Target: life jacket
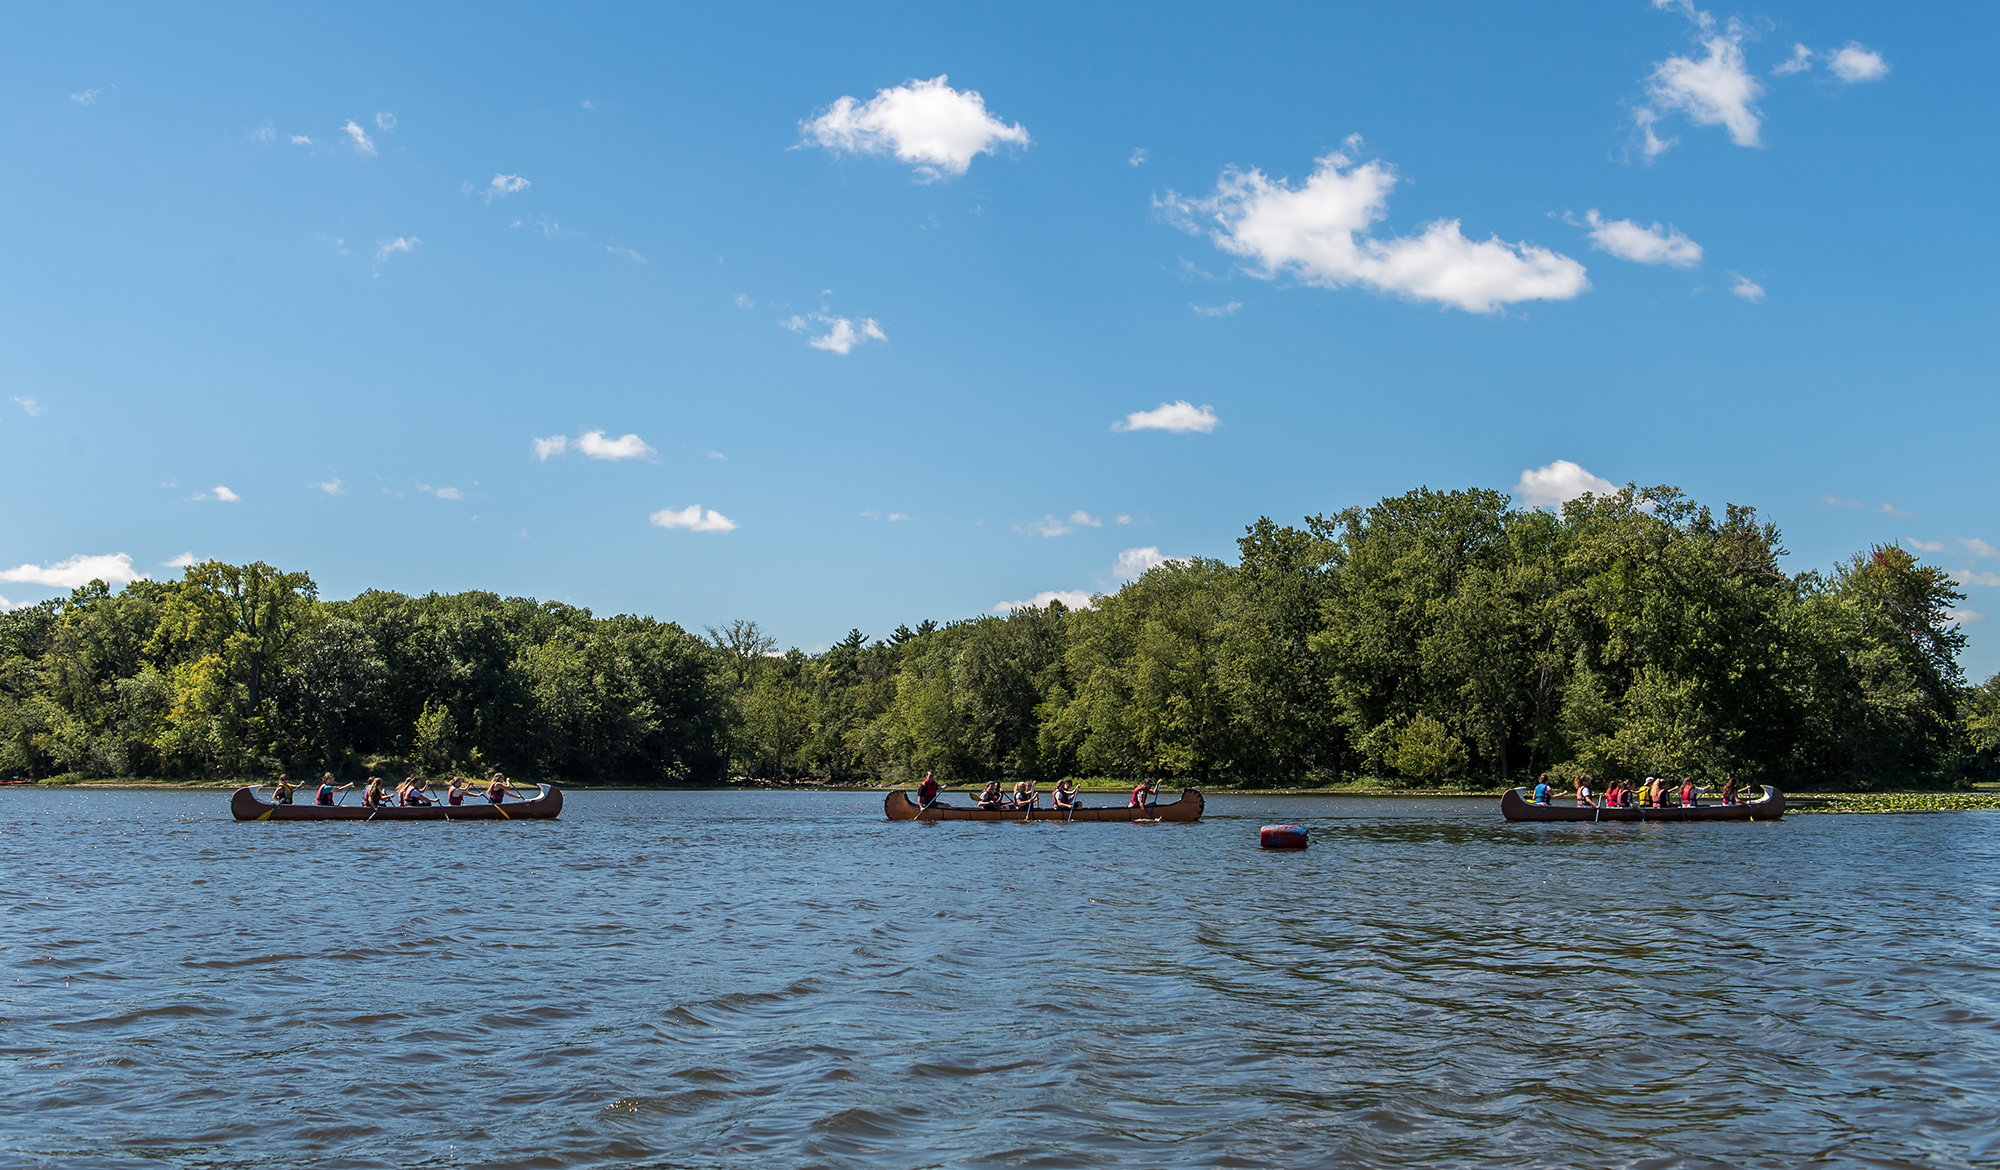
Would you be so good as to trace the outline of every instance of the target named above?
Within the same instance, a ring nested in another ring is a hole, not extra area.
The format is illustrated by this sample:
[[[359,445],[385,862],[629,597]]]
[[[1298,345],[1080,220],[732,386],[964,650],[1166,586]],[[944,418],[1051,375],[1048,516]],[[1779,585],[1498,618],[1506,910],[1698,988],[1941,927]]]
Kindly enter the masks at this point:
[[[1140,784],[1132,790],[1128,807],[1143,807],[1146,801],[1149,786],[1145,784]]]
[[[335,801],[334,785],[324,784],[318,789],[317,803],[321,805],[333,805]]]
[[[447,797],[449,804],[456,806],[461,805],[465,794],[463,790],[454,787],[447,790]]]

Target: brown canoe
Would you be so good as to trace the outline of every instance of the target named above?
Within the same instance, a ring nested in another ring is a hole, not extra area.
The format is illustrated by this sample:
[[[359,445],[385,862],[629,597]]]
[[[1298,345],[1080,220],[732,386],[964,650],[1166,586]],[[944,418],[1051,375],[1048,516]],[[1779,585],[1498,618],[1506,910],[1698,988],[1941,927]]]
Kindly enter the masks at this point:
[[[1029,820],[1066,822],[1155,820],[1173,822],[1191,822],[1201,819],[1205,801],[1199,790],[1184,789],[1178,800],[1143,810],[1125,806],[1079,808],[1073,811],[1043,807],[1026,810],[988,810],[964,807],[937,807],[921,810],[908,794],[900,790],[889,793],[885,801],[887,819],[901,821],[921,820],[1018,821]]]
[[[440,804],[421,807],[383,807],[375,810],[355,804],[327,806],[310,803],[279,805],[258,799],[255,785],[241,788],[232,795],[231,812],[237,821],[279,820],[284,821],[457,821],[544,820],[557,818],[563,806],[563,794],[559,788],[543,784],[537,797],[495,806],[478,796],[459,806]],[[301,787],[300,796],[311,791]]]
[[[1786,799],[1778,789],[1765,785],[1761,798],[1732,805],[1706,804],[1694,807],[1640,808],[1616,808],[1576,807],[1572,805],[1537,805],[1527,799],[1522,788],[1509,789],[1502,797],[1501,810],[1507,821],[1562,822],[1646,822],[1677,823],[1699,821],[1723,821],[1776,820],[1783,817]]]

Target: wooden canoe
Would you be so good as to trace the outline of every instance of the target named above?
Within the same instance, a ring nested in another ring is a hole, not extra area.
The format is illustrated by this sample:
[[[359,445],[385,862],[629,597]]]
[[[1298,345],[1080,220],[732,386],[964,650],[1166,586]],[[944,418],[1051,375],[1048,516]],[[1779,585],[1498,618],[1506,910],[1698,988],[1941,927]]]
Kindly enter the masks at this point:
[[[497,806],[488,803],[483,796],[470,797],[464,805],[452,806],[441,803],[422,807],[383,807],[375,810],[353,803],[329,806],[303,802],[289,805],[272,804],[257,797],[257,785],[240,788],[232,795],[231,812],[237,821],[440,821],[547,820],[557,818],[564,804],[561,789],[542,783],[538,796]],[[306,795],[309,790],[301,789],[299,795]]]
[[[986,810],[973,807],[937,807],[921,810],[906,792],[899,790],[890,792],[884,801],[887,819],[899,821],[1021,821],[1025,820],[1066,822],[1155,820],[1173,822],[1191,822],[1199,820],[1204,810],[1204,799],[1199,789],[1183,789],[1178,799],[1143,810],[1127,806],[1089,807],[1071,811],[1044,807],[1027,810]]]
[[[1556,822],[1646,822],[1677,823],[1699,821],[1781,820],[1785,809],[1785,797],[1777,788],[1766,785],[1760,798],[1732,805],[1705,804],[1689,808],[1600,808],[1569,805],[1536,805],[1526,797],[1522,788],[1509,789],[1501,798],[1502,815],[1509,821]]]

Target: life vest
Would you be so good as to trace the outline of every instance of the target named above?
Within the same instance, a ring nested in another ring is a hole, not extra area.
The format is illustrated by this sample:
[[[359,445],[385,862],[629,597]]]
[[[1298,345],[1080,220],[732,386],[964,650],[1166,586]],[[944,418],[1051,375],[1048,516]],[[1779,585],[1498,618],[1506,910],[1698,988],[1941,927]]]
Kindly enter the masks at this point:
[[[321,805],[333,805],[335,801],[334,785],[324,784],[318,790],[317,803]]]

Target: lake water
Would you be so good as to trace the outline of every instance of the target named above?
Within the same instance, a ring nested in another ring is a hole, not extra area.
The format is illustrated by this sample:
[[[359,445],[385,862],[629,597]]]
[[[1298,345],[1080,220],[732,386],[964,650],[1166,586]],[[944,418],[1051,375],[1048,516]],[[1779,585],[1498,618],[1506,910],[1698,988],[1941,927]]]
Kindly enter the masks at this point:
[[[1199,825],[886,823],[879,794],[584,792],[551,824],[235,824],[221,792],[10,790],[0,794],[0,1164],[49,1167],[1088,1166],[1727,1166],[2000,1165],[2000,815],[1795,816],[1777,824],[1508,825],[1493,801],[1216,797]],[[1306,853],[1261,853],[1255,830],[1276,821],[1313,829]]]

